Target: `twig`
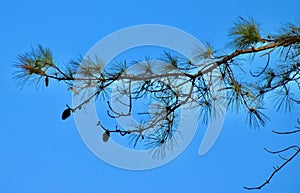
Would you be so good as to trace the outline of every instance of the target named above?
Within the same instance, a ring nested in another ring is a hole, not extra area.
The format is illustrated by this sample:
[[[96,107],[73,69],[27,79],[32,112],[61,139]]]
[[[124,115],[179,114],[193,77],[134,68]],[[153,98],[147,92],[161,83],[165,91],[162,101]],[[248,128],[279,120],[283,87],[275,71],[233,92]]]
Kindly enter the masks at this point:
[[[292,146],[288,147],[284,149],[277,151],[272,151],[265,149],[270,153],[275,154],[280,153],[286,151],[290,149],[295,149],[296,151],[290,158],[286,159],[286,161],[278,167],[274,168],[274,170],[264,183],[261,184],[261,185],[254,187],[250,187],[244,186],[245,189],[250,190],[260,189],[262,188],[269,183],[276,173],[278,172],[286,165],[297,156],[297,155],[300,151],[300,148],[297,146]]]
[[[293,134],[299,132],[300,132],[300,129],[296,129],[298,130],[289,131],[285,131],[283,132],[272,130],[273,133],[280,134]]]

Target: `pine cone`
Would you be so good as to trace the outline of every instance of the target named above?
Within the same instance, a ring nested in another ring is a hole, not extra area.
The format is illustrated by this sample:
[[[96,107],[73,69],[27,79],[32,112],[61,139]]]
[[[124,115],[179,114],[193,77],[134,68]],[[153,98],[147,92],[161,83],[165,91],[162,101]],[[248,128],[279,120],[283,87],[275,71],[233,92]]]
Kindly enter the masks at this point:
[[[103,142],[107,142],[109,140],[110,136],[110,133],[107,129],[103,134],[102,138],[103,136],[102,140],[103,138]]]
[[[62,114],[62,118],[61,116],[62,120],[63,120],[67,119],[71,114],[71,110],[72,109],[68,108],[64,110]]]

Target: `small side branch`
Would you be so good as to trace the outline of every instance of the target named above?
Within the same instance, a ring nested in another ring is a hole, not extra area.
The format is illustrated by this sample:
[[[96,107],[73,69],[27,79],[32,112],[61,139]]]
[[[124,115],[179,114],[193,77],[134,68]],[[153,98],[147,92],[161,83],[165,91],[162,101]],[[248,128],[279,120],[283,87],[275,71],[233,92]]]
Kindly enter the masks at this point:
[[[250,190],[254,190],[263,188],[263,187],[269,183],[276,173],[277,173],[286,165],[295,158],[300,151],[300,150],[299,146],[291,146],[284,149],[277,151],[272,151],[265,149],[266,151],[270,153],[275,154],[281,153],[287,151],[294,148],[295,152],[290,158],[284,160],[286,160],[286,161],[282,163],[279,167],[275,167],[274,170],[264,183],[261,184],[261,185],[254,187],[248,187],[244,186],[245,189]]]
[[[273,133],[278,134],[292,134],[300,132],[300,129],[296,129],[298,130],[287,131],[281,132],[280,131],[272,130]]]
[[[300,127],[298,126],[295,126],[296,129],[291,131],[287,131],[279,132],[281,131],[272,130],[273,133],[278,134],[292,134],[300,132]],[[298,125],[300,125],[300,120],[298,117],[297,121]]]
[[[251,76],[256,77],[260,77],[266,70],[269,65],[270,59],[270,53],[267,53],[267,62],[263,69],[262,70],[262,71],[255,75],[256,74],[254,74],[250,71]]]

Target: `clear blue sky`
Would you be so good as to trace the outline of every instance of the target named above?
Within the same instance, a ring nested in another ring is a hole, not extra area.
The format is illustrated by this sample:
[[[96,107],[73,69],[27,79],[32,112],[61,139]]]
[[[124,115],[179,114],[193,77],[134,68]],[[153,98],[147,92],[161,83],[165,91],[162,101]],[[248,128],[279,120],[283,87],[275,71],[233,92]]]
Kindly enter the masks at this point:
[[[169,25],[185,30],[203,42],[208,41],[221,50],[228,39],[226,35],[234,20],[239,16],[252,16],[261,24],[261,28],[268,32],[285,22],[299,20],[300,2],[296,0],[278,1],[235,1],[231,0],[221,1],[161,1],[157,0],[149,1],[134,0],[120,1],[98,1],[94,0],[76,1],[64,1],[12,0],[1,3],[0,10],[0,89],[1,95],[0,128],[0,193],[80,192],[91,193],[97,192],[114,193],[120,192],[129,193],[227,193],[234,192],[238,193],[249,192],[241,188],[245,185],[259,185],[272,171],[272,166],[281,164],[280,159],[264,152],[262,147],[279,148],[299,143],[299,135],[291,136],[277,136],[271,133],[272,129],[287,129],[292,128],[299,113],[299,107],[290,114],[276,114],[268,111],[272,121],[265,128],[254,130],[249,128],[245,123],[244,115],[228,114],[221,135],[209,153],[202,157],[198,157],[198,148],[205,130],[200,126],[197,134],[188,148],[177,158],[163,167],[146,171],[128,171],[113,167],[96,158],[87,148],[80,138],[73,120],[61,121],[60,115],[66,104],[71,104],[71,96],[66,87],[55,82],[50,82],[49,88],[36,91],[35,87],[26,87],[22,90],[13,86],[11,73],[15,70],[10,66],[16,61],[16,56],[30,49],[31,45],[41,44],[49,47],[53,50],[57,62],[63,63],[75,58],[80,53],[84,55],[98,40],[121,28],[139,24],[155,23]],[[286,167],[260,192],[285,193],[300,193],[300,156]]]

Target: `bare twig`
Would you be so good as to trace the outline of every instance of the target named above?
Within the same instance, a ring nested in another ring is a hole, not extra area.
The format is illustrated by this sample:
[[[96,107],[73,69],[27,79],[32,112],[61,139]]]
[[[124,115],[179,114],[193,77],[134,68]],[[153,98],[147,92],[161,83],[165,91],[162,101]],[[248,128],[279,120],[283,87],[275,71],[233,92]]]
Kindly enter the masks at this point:
[[[300,148],[297,146],[292,146],[288,147],[278,151],[272,151],[265,149],[268,152],[274,154],[276,154],[284,152],[290,149],[294,149],[295,151],[296,152],[278,167],[275,167],[273,172],[271,174],[266,180],[265,182],[258,186],[252,187],[250,187],[244,186],[245,189],[250,190],[260,189],[262,188],[269,183],[276,173],[277,173],[286,165],[295,158],[300,151]]]
[[[289,131],[279,132],[281,131],[272,130],[273,133],[280,134],[292,134],[300,132],[300,129],[296,129],[298,130]]]

